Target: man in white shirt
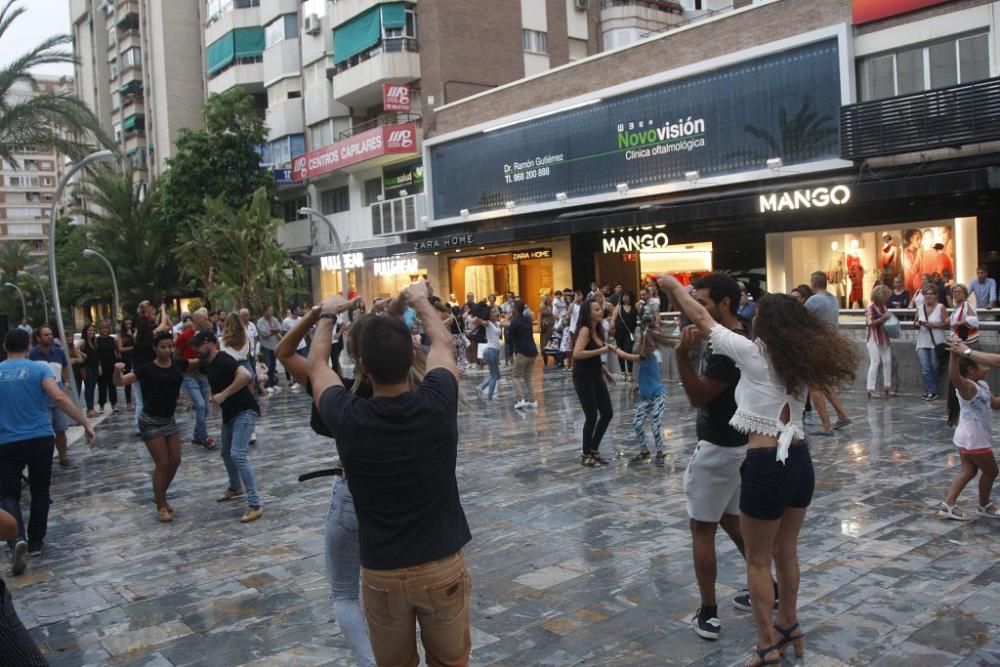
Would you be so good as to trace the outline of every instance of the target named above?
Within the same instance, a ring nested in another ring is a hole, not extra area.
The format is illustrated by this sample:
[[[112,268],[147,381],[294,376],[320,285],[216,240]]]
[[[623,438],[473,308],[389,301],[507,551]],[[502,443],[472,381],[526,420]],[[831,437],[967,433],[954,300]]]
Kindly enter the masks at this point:
[[[264,310],[262,317],[258,320],[256,327],[261,351],[264,355],[268,370],[267,390],[271,393],[279,391],[276,369],[276,356],[275,351],[281,336],[282,328],[281,322],[273,315],[273,309],[268,305]]]
[[[560,321],[567,311],[568,307],[561,290],[557,290],[554,294],[552,308],[554,317],[557,322]]]
[[[290,317],[284,319],[282,323],[282,333],[288,333],[303,315],[303,305],[297,304],[291,308],[291,313]],[[303,357],[308,358],[308,345],[304,337],[298,343],[296,349],[296,353]],[[298,386],[286,369],[286,378],[289,384],[289,389],[296,389]]]

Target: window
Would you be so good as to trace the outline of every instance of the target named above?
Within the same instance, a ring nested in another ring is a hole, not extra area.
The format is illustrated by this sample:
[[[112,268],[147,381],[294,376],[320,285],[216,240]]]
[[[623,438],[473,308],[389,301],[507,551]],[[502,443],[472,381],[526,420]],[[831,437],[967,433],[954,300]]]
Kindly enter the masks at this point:
[[[299,209],[308,206],[307,199],[306,197],[301,197],[296,199],[282,202],[282,206],[283,220],[287,223],[297,220],[304,219],[306,216],[300,214]]]
[[[588,57],[589,48],[588,41],[584,39],[569,38],[569,61],[575,61]]]
[[[266,145],[262,157],[262,164],[279,166],[288,164],[296,157],[305,153],[305,140],[304,135],[298,134],[294,135],[289,135],[273,141]]]
[[[21,184],[22,177],[16,176],[7,176],[7,182],[8,186],[17,187]]]
[[[116,90],[111,93],[111,106],[112,110],[117,110],[120,106],[120,93]]]
[[[284,40],[298,38],[298,18],[296,14],[287,14],[279,17],[265,27],[265,48],[269,48]]]
[[[115,143],[121,143],[123,136],[121,123],[115,123],[113,127],[113,136]]]
[[[288,91],[287,95],[287,99],[299,99],[303,96],[302,95],[301,91]]]
[[[39,224],[7,224],[7,232],[8,236],[39,236],[44,234],[43,225]]]
[[[981,80],[989,77],[989,53],[988,32],[974,35],[951,39],[892,53],[877,55],[858,60],[859,97],[862,101],[877,100]]]
[[[383,28],[384,39],[404,38],[416,39],[417,35],[416,28],[416,15],[413,9],[406,9],[404,13],[405,19],[404,26],[400,28],[395,27],[391,28]]]
[[[333,124],[332,120],[327,120],[310,127],[310,145],[313,150],[333,143],[335,139],[333,133]]]
[[[523,29],[523,51],[542,54],[548,54],[547,33],[527,29]]]
[[[377,178],[365,180],[364,185],[364,205],[367,206],[377,202],[379,197],[382,195],[382,181],[381,177],[377,177]]]
[[[42,176],[40,179],[41,186],[46,187],[50,187],[54,186],[54,178],[49,176]]]
[[[7,208],[7,219],[33,219],[42,217],[40,209],[35,208]]]
[[[109,48],[117,44],[117,27],[112,27],[108,29],[108,44]]]
[[[121,65],[123,70],[134,67],[137,68],[141,68],[141,50],[137,47],[132,47],[121,54]]]
[[[112,81],[118,78],[118,67],[117,60],[109,60],[110,79]]]
[[[343,186],[321,193],[321,212],[326,215],[349,211],[350,207],[349,190],[348,186]]]

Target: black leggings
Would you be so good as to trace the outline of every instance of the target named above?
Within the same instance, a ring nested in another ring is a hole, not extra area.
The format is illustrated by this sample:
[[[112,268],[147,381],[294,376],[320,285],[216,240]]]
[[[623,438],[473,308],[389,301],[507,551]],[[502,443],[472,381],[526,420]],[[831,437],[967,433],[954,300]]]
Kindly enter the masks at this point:
[[[615,330],[615,338],[617,347],[627,352],[632,353],[633,349],[632,335],[626,330],[622,329]],[[621,373],[633,373],[633,362],[622,357],[618,357],[618,361]]]
[[[117,388],[113,382],[114,365],[101,364],[101,374],[98,378],[97,382],[98,390],[98,404],[103,408],[106,402],[110,402],[111,406],[115,407],[117,403]]]
[[[600,372],[587,371],[579,372],[574,369],[573,378],[574,387],[580,401],[585,417],[582,434],[582,450],[584,455],[598,451],[603,436],[608,427],[613,416],[612,404],[607,386]]]

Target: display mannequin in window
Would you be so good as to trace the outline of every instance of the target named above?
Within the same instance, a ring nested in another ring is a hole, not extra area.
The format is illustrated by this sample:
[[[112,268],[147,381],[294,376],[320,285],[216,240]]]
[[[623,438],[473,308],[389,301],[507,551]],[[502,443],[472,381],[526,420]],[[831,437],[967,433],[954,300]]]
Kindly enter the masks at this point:
[[[905,245],[902,256],[906,290],[913,294],[919,293],[921,286],[921,278],[924,271],[922,267],[923,261],[923,249],[922,245],[923,233],[918,229],[909,229],[904,233]]]
[[[883,234],[883,244],[881,252],[881,282],[886,285],[892,287],[896,276],[901,275],[902,271],[901,251],[890,233]]]
[[[848,276],[850,280],[851,286],[850,293],[848,299],[848,308],[853,308],[856,302],[858,308],[864,308],[863,297],[863,286],[864,270],[859,252],[859,245],[857,239],[852,239],[846,255],[846,263]]]
[[[840,249],[840,243],[834,240],[831,244],[832,253],[830,263],[826,275],[829,286],[834,287],[833,291],[839,299],[846,295],[846,291],[843,287],[846,280],[845,262],[844,253]]]

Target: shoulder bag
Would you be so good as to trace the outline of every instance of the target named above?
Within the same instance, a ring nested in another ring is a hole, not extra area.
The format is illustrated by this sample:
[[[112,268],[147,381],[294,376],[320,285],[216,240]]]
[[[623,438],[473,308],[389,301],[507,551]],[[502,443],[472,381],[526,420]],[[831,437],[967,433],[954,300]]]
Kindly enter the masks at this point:
[[[939,365],[942,366],[948,363],[949,351],[945,342],[940,343],[936,342],[935,332],[935,328],[928,328]],[[925,321],[931,323],[927,312],[926,305],[922,305]],[[941,306],[939,303],[935,310],[936,313]]]

